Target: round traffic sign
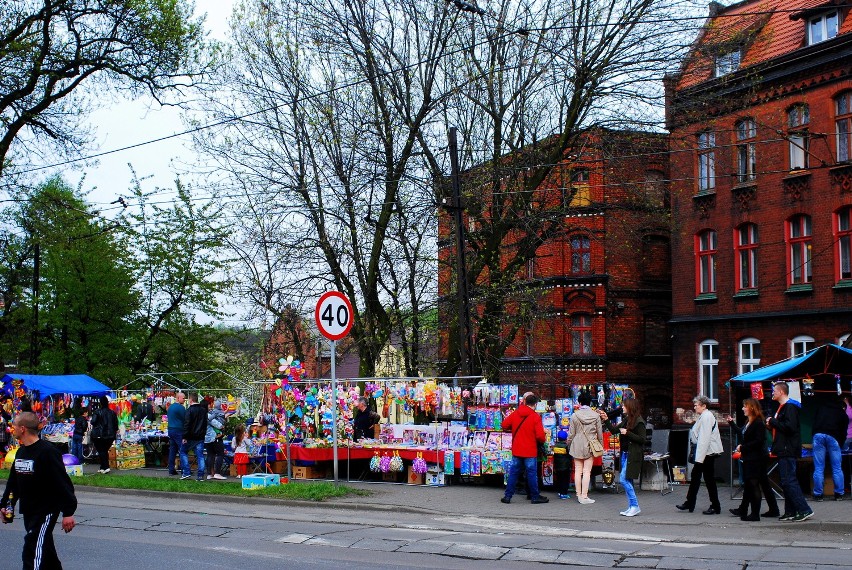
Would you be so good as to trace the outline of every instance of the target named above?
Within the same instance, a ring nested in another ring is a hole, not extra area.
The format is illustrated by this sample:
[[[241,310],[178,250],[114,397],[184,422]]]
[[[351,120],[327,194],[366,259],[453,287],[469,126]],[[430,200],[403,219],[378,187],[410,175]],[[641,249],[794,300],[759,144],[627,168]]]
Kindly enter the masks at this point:
[[[319,332],[328,339],[333,341],[340,340],[351,331],[354,313],[352,305],[345,295],[337,291],[330,291],[323,294],[318,301],[315,310],[315,319]]]

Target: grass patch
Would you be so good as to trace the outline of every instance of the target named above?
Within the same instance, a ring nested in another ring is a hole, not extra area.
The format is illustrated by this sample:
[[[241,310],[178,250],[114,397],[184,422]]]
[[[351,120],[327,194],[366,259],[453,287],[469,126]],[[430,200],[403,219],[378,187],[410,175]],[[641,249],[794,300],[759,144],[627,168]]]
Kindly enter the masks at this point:
[[[194,479],[184,480],[173,478],[154,477],[114,472],[107,475],[94,474],[71,478],[76,487],[92,487],[174,492],[203,495],[258,497],[321,502],[328,499],[353,495],[360,496],[370,495],[369,491],[357,489],[324,481],[291,482],[287,484],[252,490],[242,490],[240,480],[226,481],[205,481],[199,482]],[[0,478],[8,478],[9,470],[0,470]]]

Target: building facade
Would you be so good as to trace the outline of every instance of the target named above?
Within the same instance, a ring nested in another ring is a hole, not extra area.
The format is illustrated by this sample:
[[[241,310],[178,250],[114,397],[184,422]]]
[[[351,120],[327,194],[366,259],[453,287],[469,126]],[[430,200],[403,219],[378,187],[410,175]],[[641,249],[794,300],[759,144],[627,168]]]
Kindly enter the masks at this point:
[[[671,175],[673,306],[671,325],[675,408],[691,410],[691,398],[700,393],[719,403],[717,411],[728,412],[728,380],[737,374],[798,354],[825,343],[845,340],[852,329],[852,109],[852,24],[848,4],[815,0],[749,0],[726,7],[711,2],[709,18],[678,73],[666,80]]]

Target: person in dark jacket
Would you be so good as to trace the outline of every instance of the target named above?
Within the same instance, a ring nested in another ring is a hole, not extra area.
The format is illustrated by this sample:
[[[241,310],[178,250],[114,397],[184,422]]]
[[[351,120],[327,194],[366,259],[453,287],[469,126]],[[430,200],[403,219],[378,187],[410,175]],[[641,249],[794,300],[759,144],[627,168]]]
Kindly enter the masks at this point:
[[[191,471],[189,459],[189,449],[193,450],[197,461],[197,480],[202,481],[205,473],[204,442],[207,430],[207,407],[199,404],[197,394],[190,394],[190,405],[186,412],[184,423],[182,446],[180,452],[181,467],[182,473],[181,479],[191,479]]]
[[[569,454],[567,442],[568,434],[565,430],[560,430],[557,434],[557,441],[553,447],[554,463],[553,461],[554,473],[554,481],[557,492],[560,499],[569,499],[568,489],[570,482],[571,464],[572,460]]]
[[[631,517],[638,515],[641,511],[633,484],[634,480],[640,477],[644,459],[644,449],[647,437],[645,422],[641,414],[641,407],[637,399],[633,398],[623,400],[624,414],[620,423],[615,427],[608,418],[605,422],[605,427],[613,434],[620,433],[619,437],[621,453],[621,468],[620,479],[628,500],[628,508],[619,513],[624,516]]]
[[[88,409],[83,407],[81,399],[77,398],[72,412],[75,420],[70,447],[70,453],[76,457],[82,465],[83,459],[83,439],[89,426],[89,414]]]
[[[743,494],[740,506],[735,509],[730,509],[731,514],[739,517],[744,521],[760,521],[761,490],[766,499],[768,511],[762,515],[768,517],[780,515],[776,499],[767,475],[766,431],[765,420],[760,404],[757,400],[749,398],[744,400],[742,409],[747,421],[746,425],[741,428],[733,423],[733,418],[729,416],[728,420],[731,425],[741,433],[742,443],[734,450],[740,454],[743,483]]]
[[[771,453],[777,457],[781,483],[785,498],[785,512],[778,520],[787,522],[800,522],[811,518],[814,514],[805,499],[796,475],[797,458],[801,457],[801,441],[799,415],[799,404],[789,399],[789,388],[786,382],[776,382],[773,387],[772,394],[772,399],[778,403],[779,407],[774,416],[767,418],[766,422],[773,435]]]
[[[72,531],[75,525],[74,515],[77,505],[73,485],[65,469],[60,452],[51,444],[39,438],[39,419],[33,412],[20,412],[12,422],[13,435],[20,445],[10,472],[5,490],[0,501],[0,516],[7,522],[6,515],[14,509],[10,494],[17,500],[26,531],[22,556],[24,569],[62,568],[53,540],[53,529],[62,513],[61,526],[66,533]]]
[[[184,406],[185,396],[184,392],[178,392],[175,398],[175,401],[168,406],[167,411],[167,417],[168,421],[167,428],[168,438],[169,436],[168,469],[169,475],[178,475],[175,466],[175,461],[179,456],[183,440],[183,433],[186,410]]]
[[[534,394],[529,394],[524,401],[524,405],[521,405],[504,420],[502,424],[503,431],[513,433],[512,446],[512,463],[504,496],[500,501],[506,504],[510,503],[515,490],[516,483],[522,471],[526,474],[529,495],[533,504],[549,503],[547,498],[540,495],[536,473],[538,450],[538,443],[545,443],[545,434],[540,415],[533,409],[538,400]]]
[[[824,476],[826,454],[828,456],[833,478],[835,500],[844,500],[844,475],[841,463],[842,458],[841,447],[845,442],[848,424],[848,419],[845,409],[845,405],[842,401],[832,399],[818,408],[813,425],[813,436],[812,440],[813,448],[814,473],[813,478],[813,499],[820,502],[823,498]]]
[[[139,422],[146,420],[153,423],[155,416],[153,406],[148,400],[144,400],[138,406],[134,415],[134,421]]]
[[[94,412],[90,421],[92,426],[91,437],[99,456],[100,466],[98,473],[105,474],[110,473],[109,458],[109,450],[112,446],[115,440],[118,429],[118,419],[116,413],[109,408],[109,401],[106,396],[101,396],[99,401],[101,406]]]

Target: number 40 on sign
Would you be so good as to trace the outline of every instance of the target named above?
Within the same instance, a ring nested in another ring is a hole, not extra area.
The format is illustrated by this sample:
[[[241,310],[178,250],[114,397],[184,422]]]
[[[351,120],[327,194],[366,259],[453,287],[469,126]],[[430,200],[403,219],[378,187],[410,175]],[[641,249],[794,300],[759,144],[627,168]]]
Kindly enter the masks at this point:
[[[337,291],[330,291],[323,294],[318,301],[315,310],[315,321],[319,331],[323,336],[332,341],[336,341],[342,339],[350,332],[352,325],[353,308],[348,298],[343,294]]]

